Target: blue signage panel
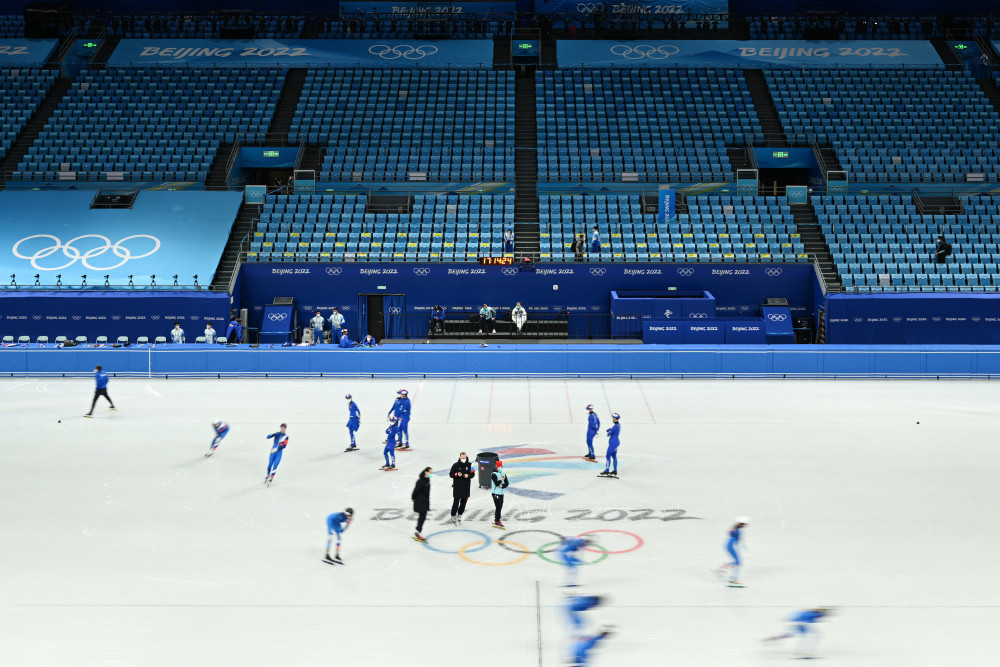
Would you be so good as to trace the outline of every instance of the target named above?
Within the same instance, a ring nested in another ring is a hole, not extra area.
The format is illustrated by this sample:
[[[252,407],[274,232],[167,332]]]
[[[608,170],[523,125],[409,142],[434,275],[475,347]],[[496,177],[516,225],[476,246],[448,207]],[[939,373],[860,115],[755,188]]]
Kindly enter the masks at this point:
[[[473,67],[491,65],[493,60],[493,40],[381,40],[359,39],[329,40],[244,40],[168,39],[164,40],[126,39],[120,42],[107,63],[112,67],[149,66],[219,67],[290,67],[301,68],[322,66]]]
[[[157,336],[168,336],[175,322],[180,323],[188,342],[194,343],[198,336],[202,336],[208,321],[223,336],[229,321],[229,296],[224,293],[198,292],[151,292],[67,291],[53,292],[12,291],[0,293],[0,331],[2,335],[29,336],[33,342],[41,335],[48,336],[52,343],[58,335],[74,339],[78,336],[87,336],[90,343],[95,343],[98,336],[107,336],[112,343],[120,336],[128,336],[133,344],[138,336],[147,336],[152,343]]]
[[[291,341],[291,335],[295,319],[292,305],[265,305],[260,332],[260,344],[282,344]]]
[[[340,2],[339,7],[340,13],[376,13],[393,14],[401,16],[419,16],[429,14],[468,14],[511,13],[517,11],[517,3],[488,0],[477,2],[456,3],[442,2],[410,2],[367,0],[350,0]]]
[[[127,286],[131,277],[135,286],[149,286],[155,274],[158,286],[170,286],[176,274],[180,285],[191,285],[195,274],[203,286],[211,282],[242,200],[241,192],[193,192],[141,191],[130,209],[90,209],[95,192],[70,190],[34,191],[5,190],[0,193],[0,275],[15,274],[17,284],[32,285],[36,274],[41,285],[56,285],[59,275],[63,285],[81,285],[85,275],[88,286],[103,286],[107,275],[109,285]]]
[[[558,40],[557,55],[560,67],[579,65],[606,67],[613,66],[636,67],[735,67],[758,68],[785,67],[815,67],[819,68],[916,65],[941,66],[943,62],[930,41],[880,41],[876,40],[842,41],[812,41],[770,40],[748,41],[722,40],[680,40],[672,42],[661,40],[627,41],[599,40]]]
[[[808,204],[809,200],[809,190],[808,186],[786,186],[786,196],[788,204]]]
[[[660,186],[658,190],[658,222],[664,223],[672,221],[676,219],[676,192],[671,188],[664,186]]]
[[[916,294],[887,294],[865,295],[830,294],[827,299],[827,335],[829,343],[854,344],[955,344],[1000,345],[1000,294],[943,293]]]
[[[28,39],[4,38],[0,41],[0,65],[8,66],[22,66],[41,65],[45,63],[56,47],[58,42],[54,39]]]
[[[728,0],[673,0],[666,2],[659,0],[631,0],[619,3],[583,2],[576,0],[536,0],[534,10],[538,13],[590,14],[598,9],[607,15],[621,14],[644,15],[650,19],[659,19],[663,20],[676,19],[677,15],[692,14],[724,14],[728,12]]]
[[[267,187],[262,185],[246,185],[244,192],[244,199],[245,203],[263,205],[265,201],[267,191]]]

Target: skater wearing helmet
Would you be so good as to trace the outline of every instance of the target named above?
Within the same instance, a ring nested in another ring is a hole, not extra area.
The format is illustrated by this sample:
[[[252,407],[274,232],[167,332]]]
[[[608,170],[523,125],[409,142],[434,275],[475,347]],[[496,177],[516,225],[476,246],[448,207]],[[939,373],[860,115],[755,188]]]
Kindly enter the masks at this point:
[[[352,520],[354,512],[352,508],[348,507],[342,512],[333,513],[327,517],[328,537],[326,549],[325,561],[331,563],[343,564],[340,553],[341,541],[342,533],[346,531]],[[336,537],[336,551],[335,556],[331,559],[330,552],[334,538],[334,534]]]
[[[268,440],[273,438],[274,442],[270,452],[267,475],[265,479],[265,484],[269,486],[273,481],[284,450],[288,446],[289,439],[286,433],[287,424],[282,423],[278,432],[267,435]]]
[[[739,552],[739,545],[742,534],[742,530],[749,524],[750,520],[747,516],[742,516],[735,519],[735,524],[729,532],[729,538],[726,544],[725,549],[733,560],[721,566],[718,570],[720,577],[726,579],[729,586],[734,587],[743,587],[743,584],[739,577],[742,563]]]
[[[402,394],[402,388],[396,391],[396,397],[392,406],[387,414],[387,420],[388,420],[394,417],[397,421],[401,418]],[[398,428],[396,434],[394,435],[393,446],[397,446]]]
[[[346,425],[350,435],[350,446],[344,451],[357,451],[355,435],[360,426],[361,411],[353,400],[352,396],[349,392],[345,397],[348,403],[349,413],[349,420]]]
[[[833,614],[834,609],[821,607],[796,612],[789,619],[790,629],[782,634],[766,638],[765,641],[780,640],[797,636],[799,641],[795,651],[796,657],[808,659],[817,657],[816,653],[820,634],[816,625],[820,621]]]
[[[408,423],[409,425],[411,410],[411,403],[406,389],[399,389],[399,406],[397,416],[399,420],[398,443],[398,448],[404,450],[409,450]]]
[[[396,470],[395,461],[395,439],[398,432],[398,419],[394,416],[389,417],[390,423],[389,427],[385,430],[386,436],[383,453],[386,463],[380,470],[389,471]]]
[[[605,431],[609,439],[606,457],[606,468],[601,474],[601,476],[612,477],[617,477],[617,470],[618,464],[617,455],[617,451],[620,444],[619,436],[621,428],[619,422],[621,416],[617,413],[612,413],[613,426]]]
[[[209,458],[215,451],[223,439],[229,432],[229,425],[220,419],[218,419],[212,424],[215,435],[211,443],[209,452],[204,455]]]
[[[594,438],[598,435],[600,426],[600,421],[594,410],[593,404],[588,404],[586,408],[588,412],[588,428],[586,436],[586,441],[588,450],[587,454],[582,458],[592,462],[596,462],[596,456],[594,451],[593,442]]]
[[[496,469],[491,475],[491,492],[495,507],[494,523],[491,525],[496,528],[505,529],[505,527],[501,520],[501,514],[504,501],[504,491],[509,485],[509,481],[503,470],[503,462],[498,460],[496,465]]]

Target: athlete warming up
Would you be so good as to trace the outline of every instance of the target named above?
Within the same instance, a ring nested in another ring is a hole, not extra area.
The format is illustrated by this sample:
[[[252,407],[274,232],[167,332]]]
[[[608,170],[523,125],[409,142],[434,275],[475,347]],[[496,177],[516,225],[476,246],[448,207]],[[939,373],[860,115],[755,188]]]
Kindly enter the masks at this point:
[[[600,420],[594,410],[594,406],[590,404],[586,406],[588,413],[588,428],[586,436],[587,453],[583,458],[592,462],[596,462],[596,457],[593,444],[594,438],[598,435],[600,426]]]
[[[408,425],[410,420],[411,410],[411,404],[406,388],[399,390],[399,408],[397,416],[399,420],[399,430],[398,435],[399,449],[406,450],[410,450],[408,432]]]
[[[620,443],[619,436],[621,428],[619,423],[620,417],[619,413],[612,413],[613,426],[605,431],[609,439],[606,457],[606,469],[599,475],[607,477],[617,477],[618,472],[617,469],[618,466],[617,453]]]
[[[286,433],[287,424],[282,423],[278,432],[267,435],[267,439],[273,439],[274,442],[270,452],[267,475],[265,479],[265,484],[269,486],[274,479],[276,471],[281,460],[283,451],[288,445],[289,439]]]
[[[724,564],[718,568],[717,572],[722,579],[726,580],[727,584],[732,587],[743,587],[743,583],[740,579],[740,571],[742,563],[739,546],[742,534],[742,530],[749,524],[750,518],[743,516],[736,518],[735,524],[729,532],[729,537],[725,546],[726,551],[731,556],[731,561]]]
[[[399,429],[397,416],[390,416],[390,425],[386,430],[386,439],[384,442],[384,448],[383,452],[385,459],[385,465],[379,470],[388,471],[396,470],[395,461],[395,439]]]
[[[95,390],[90,411],[83,416],[87,418],[92,418],[93,412],[99,397],[103,396],[108,401],[111,410],[117,410],[107,392],[108,379],[108,375],[102,371],[102,365],[97,365],[94,370],[95,376]]]
[[[349,419],[346,425],[350,435],[350,446],[344,451],[356,451],[357,449],[355,433],[359,430],[361,413],[360,410],[354,401],[351,394],[347,394],[344,398],[348,401]]]
[[[209,452],[205,454],[206,458],[213,454],[229,431],[229,425],[220,419],[213,422],[213,428],[215,435],[211,443]]]
[[[349,507],[342,512],[331,513],[327,518],[328,538],[326,546],[325,562],[343,564],[340,553],[341,541],[342,532],[345,532],[351,523],[355,511]],[[333,558],[330,554],[335,539],[336,551]]]
[[[596,634],[590,634],[585,631],[582,613],[592,609],[603,603],[603,598],[598,596],[570,595],[566,601],[566,609],[570,625],[570,652],[568,664],[572,667],[584,667],[590,663],[590,657],[595,647],[603,640],[612,634],[612,627],[601,628]]]
[[[387,419],[390,420],[394,417],[397,421],[401,419],[402,393],[402,389],[396,391],[396,397],[392,406],[387,414]],[[394,438],[399,437],[398,426]],[[397,443],[395,439],[392,443],[394,446],[402,443]]]
[[[790,627],[786,632],[766,639],[765,641],[772,641],[795,637],[799,639],[795,652],[797,658],[809,659],[817,657],[817,652],[820,634],[816,624],[833,613],[831,608],[815,608],[797,612],[789,618]]]
[[[577,585],[577,571],[582,562],[577,558],[576,554],[591,544],[590,538],[572,537],[567,537],[563,541],[559,548],[558,553],[560,559],[567,568],[567,574],[566,587],[572,587]]]

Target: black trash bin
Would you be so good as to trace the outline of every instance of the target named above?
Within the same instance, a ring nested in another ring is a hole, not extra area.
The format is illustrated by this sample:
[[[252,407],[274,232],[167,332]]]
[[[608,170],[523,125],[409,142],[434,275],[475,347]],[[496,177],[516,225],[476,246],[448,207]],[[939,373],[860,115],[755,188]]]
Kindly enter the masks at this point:
[[[496,469],[499,458],[498,454],[491,452],[483,452],[478,454],[477,453],[478,483],[480,488],[491,488],[491,475]]]

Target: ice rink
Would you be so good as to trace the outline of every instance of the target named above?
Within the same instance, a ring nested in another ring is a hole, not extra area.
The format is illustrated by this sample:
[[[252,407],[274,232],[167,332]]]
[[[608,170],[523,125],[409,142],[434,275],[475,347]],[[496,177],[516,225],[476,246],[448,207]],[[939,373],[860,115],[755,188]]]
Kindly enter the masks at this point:
[[[811,606],[837,606],[838,614],[822,627],[822,664],[881,667],[996,665],[1000,654],[1000,584],[991,566],[1000,546],[997,421],[1000,384],[984,382],[469,380],[112,380],[108,389],[120,410],[99,404],[92,421],[81,417],[91,402],[92,379],[0,381],[5,427],[0,494],[0,617],[3,665],[269,665],[558,667],[567,651],[562,568],[546,560],[546,548],[563,535],[591,534],[603,550],[581,572],[582,592],[608,595],[609,603],[589,613],[592,627],[611,623],[619,630],[594,653],[593,666],[757,666],[791,661],[793,645],[762,644],[793,611]],[[462,532],[446,522],[452,491],[446,475],[433,477],[427,546],[412,540],[410,492],[424,465],[445,473],[461,452],[500,451],[511,481],[505,509],[506,533],[493,528],[490,492],[474,487]],[[594,403],[603,424],[598,453],[603,456],[611,411],[622,413],[620,480],[597,479],[602,466],[583,461],[587,403]],[[379,472],[386,414],[399,386],[410,390],[412,451],[397,453],[399,472]],[[743,589],[725,588],[709,570],[723,562],[726,533],[737,515],[750,515]],[[323,564],[327,515],[349,506],[357,511],[343,544],[344,567]],[[290,442],[272,487],[263,486],[271,431],[287,421]],[[345,453],[348,390],[362,409],[361,452]],[[205,458],[216,417],[228,421],[233,429],[213,458]]]

